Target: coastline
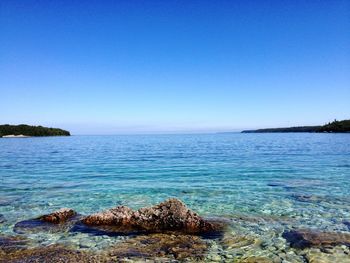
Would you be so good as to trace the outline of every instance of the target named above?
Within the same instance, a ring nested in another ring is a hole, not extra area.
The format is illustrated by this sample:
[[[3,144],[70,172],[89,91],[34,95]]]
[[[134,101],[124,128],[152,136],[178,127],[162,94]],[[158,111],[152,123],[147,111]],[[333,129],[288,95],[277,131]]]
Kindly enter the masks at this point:
[[[240,133],[350,133],[350,120],[345,120],[339,121],[335,120],[332,122],[324,125],[314,126],[296,126],[292,127],[272,128],[267,128],[251,130],[244,130]]]

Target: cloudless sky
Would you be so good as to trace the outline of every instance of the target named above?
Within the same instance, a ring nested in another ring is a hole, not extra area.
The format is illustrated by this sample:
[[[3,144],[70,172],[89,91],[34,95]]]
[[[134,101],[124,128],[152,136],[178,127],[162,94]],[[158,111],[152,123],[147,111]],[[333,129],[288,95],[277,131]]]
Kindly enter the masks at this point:
[[[169,132],[205,132],[226,131],[253,128],[322,124],[333,119],[350,119],[350,0],[309,1],[301,0],[279,1],[223,1],[163,1],[116,0],[112,1],[32,1],[0,0],[0,123],[44,125],[65,128],[76,134],[103,134]]]

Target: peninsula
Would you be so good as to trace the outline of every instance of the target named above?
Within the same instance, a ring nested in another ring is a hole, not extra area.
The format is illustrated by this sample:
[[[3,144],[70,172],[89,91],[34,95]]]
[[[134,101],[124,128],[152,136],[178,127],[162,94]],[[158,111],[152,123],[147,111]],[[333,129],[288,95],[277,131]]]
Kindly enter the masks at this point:
[[[31,137],[52,136],[70,136],[70,132],[68,131],[57,128],[51,128],[40,126],[32,126],[23,124],[19,125],[12,125],[6,124],[4,125],[0,125],[0,137],[10,138],[15,137]]]
[[[321,126],[301,126],[297,127],[277,128],[269,128],[253,130],[245,130],[241,132],[243,133],[275,133],[296,132],[313,132],[318,133],[322,132],[335,133],[350,133],[350,120],[346,120],[338,121],[336,120],[332,122]]]

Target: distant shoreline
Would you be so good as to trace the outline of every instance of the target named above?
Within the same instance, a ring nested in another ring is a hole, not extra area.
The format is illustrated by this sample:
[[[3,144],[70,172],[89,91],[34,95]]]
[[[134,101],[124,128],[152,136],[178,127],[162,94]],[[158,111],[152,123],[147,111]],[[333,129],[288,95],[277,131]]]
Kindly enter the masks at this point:
[[[36,137],[57,136],[70,136],[70,132],[63,129],[39,126],[32,126],[24,124],[17,125],[13,125],[5,124],[4,125],[0,125],[0,138],[17,138]]]
[[[253,130],[245,130],[241,132],[243,133],[299,133],[303,132],[310,133],[350,133],[350,120],[348,120],[338,121],[336,120],[331,123],[321,126],[302,126],[296,127],[274,128],[268,128]]]

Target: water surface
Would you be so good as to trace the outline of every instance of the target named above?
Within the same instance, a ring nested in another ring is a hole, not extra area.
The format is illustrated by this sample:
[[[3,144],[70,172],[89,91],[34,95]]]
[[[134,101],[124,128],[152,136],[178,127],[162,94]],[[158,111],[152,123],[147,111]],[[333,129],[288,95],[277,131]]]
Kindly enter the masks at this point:
[[[14,234],[13,227],[16,222],[35,217],[62,207],[70,207],[83,214],[87,214],[118,205],[126,205],[136,209],[145,206],[153,205],[170,197],[176,197],[182,200],[192,209],[204,216],[226,218],[232,222],[230,230],[233,235],[250,235],[272,244],[282,242],[285,247],[289,245],[280,237],[283,230],[291,228],[310,228],[325,231],[349,231],[349,227],[342,222],[350,219],[350,134],[313,134],[309,133],[267,134],[234,134],[97,136],[85,136],[0,139],[0,212],[3,216],[3,221],[0,225],[1,233],[10,235]],[[90,249],[97,249],[117,241],[119,237],[104,239],[99,247],[99,240],[86,234],[68,233],[32,233],[30,237],[42,244],[59,242],[81,244],[81,240],[94,238]],[[218,248],[220,254],[233,253],[222,248]],[[268,251],[268,255],[276,252]],[[254,225],[257,219],[260,223]]]

